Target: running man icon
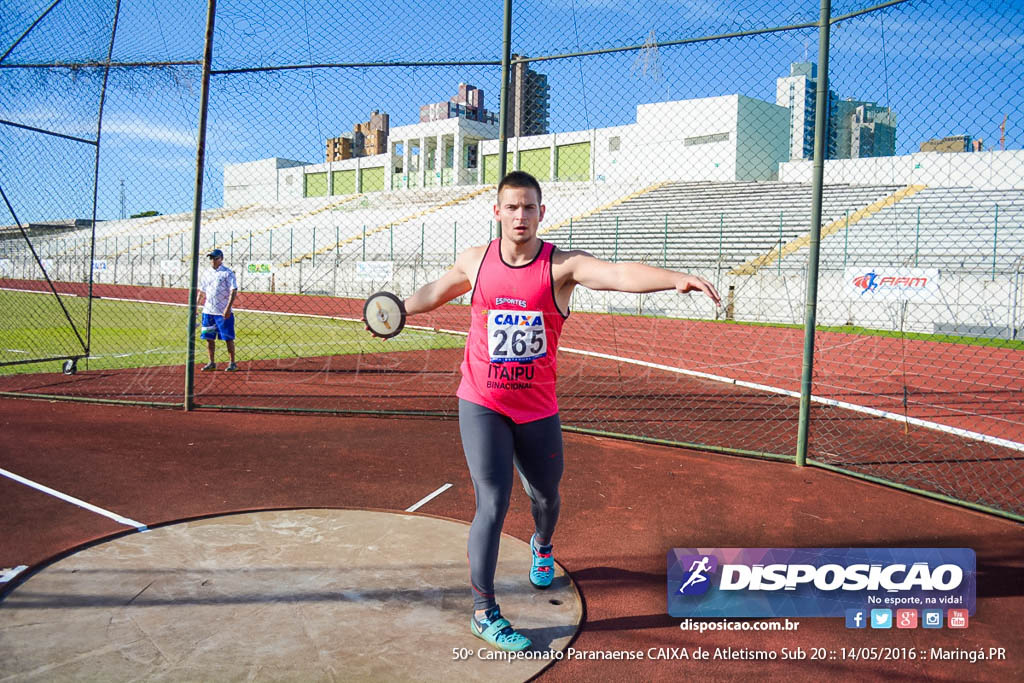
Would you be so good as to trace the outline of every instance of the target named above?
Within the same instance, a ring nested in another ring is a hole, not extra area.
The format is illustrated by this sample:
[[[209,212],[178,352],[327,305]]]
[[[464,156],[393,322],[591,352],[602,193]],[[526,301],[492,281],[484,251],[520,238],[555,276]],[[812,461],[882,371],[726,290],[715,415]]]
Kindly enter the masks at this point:
[[[685,595],[704,594],[710,585],[700,585],[708,583],[709,579],[706,575],[715,571],[717,567],[717,562],[715,557],[710,555],[702,555],[702,556],[687,558],[688,559],[693,559],[688,570],[690,574],[677,591],[681,594]]]

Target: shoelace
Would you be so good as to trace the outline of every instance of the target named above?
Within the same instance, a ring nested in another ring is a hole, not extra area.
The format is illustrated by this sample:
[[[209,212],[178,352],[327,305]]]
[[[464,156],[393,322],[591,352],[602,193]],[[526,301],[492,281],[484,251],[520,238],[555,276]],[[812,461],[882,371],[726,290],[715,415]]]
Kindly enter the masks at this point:
[[[502,618],[499,612],[489,617],[486,616],[482,619],[476,620],[481,632],[486,631],[494,621],[500,620]],[[498,638],[509,638],[514,634],[514,630],[511,626],[507,626],[497,633]]]

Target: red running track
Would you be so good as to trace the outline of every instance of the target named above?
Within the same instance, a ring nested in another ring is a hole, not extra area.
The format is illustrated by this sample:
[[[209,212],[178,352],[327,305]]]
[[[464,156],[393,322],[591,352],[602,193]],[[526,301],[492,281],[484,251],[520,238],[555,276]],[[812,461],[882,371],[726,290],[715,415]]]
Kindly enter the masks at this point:
[[[679,320],[574,313],[564,329],[558,386],[564,424],[665,440],[790,455],[796,452],[798,403],[788,392],[799,392],[803,343],[801,330]],[[1024,352],[1008,349],[818,332],[814,395],[1024,445]],[[454,413],[460,351],[451,349],[260,361],[243,364],[243,372],[233,376],[196,374],[196,401],[205,406],[249,406],[314,410],[410,410]],[[814,405],[809,444],[812,459],[1006,511],[1024,513],[1024,446],[1012,448],[841,408]],[[0,377],[0,388],[9,391],[129,400],[183,402],[183,374],[180,366],[80,373],[73,377],[51,374]],[[318,296],[244,293],[239,308],[359,319],[362,301]],[[94,296],[180,303],[188,297],[183,290],[96,284]],[[451,305],[412,320],[420,326],[463,331],[468,327],[467,308]],[[0,281],[0,286],[43,290],[45,282]],[[82,283],[57,283],[59,291],[81,295],[88,291]],[[627,362],[570,352],[569,348],[634,360]],[[687,374],[665,371],[650,364],[686,369]],[[730,378],[729,382],[706,379],[694,373]]]
[[[540,673],[540,681],[679,680],[888,680],[1011,681],[1024,676],[1024,632],[1019,625],[1024,608],[1020,578],[1024,565],[1024,536],[1021,525],[817,469],[567,433],[562,515],[556,539],[556,556],[580,588],[586,615],[573,647],[586,651],[629,651],[668,648],[775,652],[821,648],[838,654],[817,660],[562,661]],[[420,512],[467,522],[473,514],[473,494],[459,446],[457,424],[452,420],[225,413],[0,398],[0,468],[149,525],[244,510],[298,507],[404,509],[445,482],[454,486],[422,508]],[[703,634],[680,630],[680,620],[667,617],[665,599],[666,552],[673,547],[971,547],[978,557],[978,606],[967,630],[847,630],[842,619],[801,619],[796,632],[716,631]],[[37,565],[83,544],[123,532],[125,527],[0,475],[0,566]],[[973,652],[980,648],[1005,648],[1008,659],[987,661],[869,660],[842,657],[843,648],[887,648]],[[525,541],[533,530],[526,497],[516,489],[504,531]]]
[[[816,337],[814,396],[818,398],[847,402],[1024,444],[1024,350],[818,331]],[[802,329],[735,325],[716,322],[574,313],[562,336],[563,347],[664,365],[799,393],[803,350]],[[321,296],[242,293],[236,308],[352,318],[361,318],[362,301]],[[175,303],[187,303],[187,291],[178,289],[96,284],[94,296]],[[447,306],[430,314],[416,317],[412,322],[429,327],[467,331],[469,317],[464,306]],[[44,291],[45,282],[0,279],[0,287]],[[87,294],[85,283],[54,283],[60,293]]]

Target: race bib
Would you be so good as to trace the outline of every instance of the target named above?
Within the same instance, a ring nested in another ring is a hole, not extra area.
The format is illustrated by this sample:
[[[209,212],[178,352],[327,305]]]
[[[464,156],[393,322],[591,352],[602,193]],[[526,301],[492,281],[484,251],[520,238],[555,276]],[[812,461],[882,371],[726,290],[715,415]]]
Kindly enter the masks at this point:
[[[488,347],[491,362],[528,362],[545,356],[547,349],[547,338],[543,316],[540,312],[525,311],[491,310],[488,314]]]

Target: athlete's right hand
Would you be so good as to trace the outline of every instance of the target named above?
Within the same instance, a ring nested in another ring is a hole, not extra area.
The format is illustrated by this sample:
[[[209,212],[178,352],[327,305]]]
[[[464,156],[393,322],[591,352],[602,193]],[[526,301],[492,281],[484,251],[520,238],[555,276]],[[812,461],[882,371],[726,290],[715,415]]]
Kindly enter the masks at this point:
[[[711,282],[701,277],[687,274],[682,274],[676,283],[676,290],[680,293],[688,293],[694,291],[702,291],[714,301],[718,307],[721,305],[720,297],[717,291]]]

